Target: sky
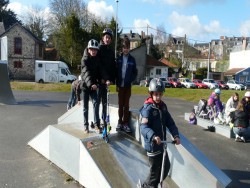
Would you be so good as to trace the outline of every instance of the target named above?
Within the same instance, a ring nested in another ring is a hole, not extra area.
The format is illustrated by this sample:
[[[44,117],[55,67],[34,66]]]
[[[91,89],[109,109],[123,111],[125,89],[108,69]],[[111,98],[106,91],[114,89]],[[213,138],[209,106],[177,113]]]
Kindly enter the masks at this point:
[[[186,36],[188,40],[199,43],[202,42],[209,42],[213,39],[218,39],[222,36],[233,37],[241,37],[243,36],[250,37],[250,0],[180,0],[101,0],[84,0],[88,7],[88,10],[103,19],[109,19],[113,16],[115,19],[117,15],[119,28],[123,28],[123,33],[131,32],[130,31],[141,34],[141,30],[148,34],[155,34],[157,28],[159,28],[166,33],[181,37]],[[49,12],[49,0],[42,0],[38,1],[30,0],[10,0],[9,8],[13,10],[18,15],[23,15],[28,6],[39,7]]]

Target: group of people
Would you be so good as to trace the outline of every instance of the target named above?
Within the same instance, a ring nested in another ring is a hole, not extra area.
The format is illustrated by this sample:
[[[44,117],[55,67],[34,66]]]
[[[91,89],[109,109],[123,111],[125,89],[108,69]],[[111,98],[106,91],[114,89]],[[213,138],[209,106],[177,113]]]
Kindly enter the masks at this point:
[[[77,102],[80,106],[80,94],[83,93],[83,118],[84,132],[89,133],[88,111],[89,107],[89,98],[91,97],[93,105],[94,117],[94,127],[98,133],[102,133],[102,128],[100,124],[99,110],[99,106],[102,102],[102,114],[101,118],[105,127],[107,112],[107,98],[108,86],[111,84],[116,84],[116,89],[118,93],[118,123],[116,129],[117,131],[122,130],[128,133],[131,132],[129,124],[129,102],[131,95],[131,86],[137,75],[137,71],[135,58],[129,53],[130,49],[130,41],[126,36],[122,42],[122,53],[117,59],[111,46],[113,34],[112,29],[106,28],[103,32],[102,40],[100,46],[96,39],[91,39],[88,43],[88,45],[84,52],[81,63],[82,67],[81,74],[78,79],[72,83],[71,94],[67,107],[67,111],[74,106]],[[150,96],[146,100],[141,110],[141,133],[145,140],[145,149],[147,152],[149,160],[150,170],[148,177],[140,187],[157,187],[160,180],[163,155],[163,145],[162,141],[166,141],[166,129],[168,128],[173,137],[175,143],[180,145],[180,139],[178,129],[167,108],[166,104],[161,100],[165,90],[165,86],[160,79],[152,79],[149,85],[149,92]],[[170,162],[167,154],[164,169],[164,180],[170,168]]]
[[[130,53],[130,40],[126,35],[122,41],[122,52],[118,58],[115,57],[115,53],[111,45],[113,36],[113,31],[109,28],[104,28],[101,43],[99,44],[97,40],[93,39],[90,40],[87,47],[84,51],[81,63],[81,74],[78,79],[72,83],[71,91],[71,95],[67,105],[67,110],[71,109],[77,102],[79,106],[81,100],[80,96],[81,92],[83,93],[83,118],[84,132],[89,134],[89,123],[88,119],[89,105],[89,99],[91,98],[93,104],[94,120],[93,124],[95,129],[98,133],[102,133],[101,119],[102,120],[104,128],[106,126],[107,108],[107,96],[109,88],[108,87],[112,84],[116,84],[116,89],[118,93],[118,102],[119,106],[118,111],[119,120],[118,121],[117,130],[122,130],[126,132],[131,132],[129,125],[129,101],[131,94],[131,86],[137,75],[137,70],[135,58]],[[99,114],[99,105],[102,104],[101,118]]]
[[[210,106],[213,111],[214,117],[214,119],[218,119],[221,123],[229,124],[233,131],[235,135],[235,141],[240,142],[238,141],[246,142],[246,139],[250,138],[250,92],[248,91],[247,91],[242,99],[243,100],[239,100],[239,94],[236,92],[229,98],[224,108],[220,99],[220,97],[221,92],[218,88],[213,91],[208,100],[208,106]],[[223,116],[223,109],[225,114]]]

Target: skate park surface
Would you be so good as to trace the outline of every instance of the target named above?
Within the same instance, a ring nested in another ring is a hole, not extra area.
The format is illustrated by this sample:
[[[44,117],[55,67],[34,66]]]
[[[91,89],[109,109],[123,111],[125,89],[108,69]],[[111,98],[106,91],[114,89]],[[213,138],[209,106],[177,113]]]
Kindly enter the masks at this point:
[[[26,146],[27,142],[49,125],[57,123],[57,118],[61,116],[65,111],[69,93],[24,92],[20,91],[15,91],[14,93],[19,105],[9,105],[1,106],[1,141],[1,177],[0,182],[3,187],[82,187],[73,181],[65,181],[61,171],[56,166],[52,164],[43,157]],[[229,139],[210,132],[205,131],[200,127],[189,125],[184,119],[184,113],[189,111],[194,104],[180,100],[166,98],[169,110],[175,120],[180,132],[184,135],[224,172],[232,179],[232,187],[249,187],[249,144],[236,143],[233,139]],[[131,101],[131,108],[139,109],[147,95],[143,96],[132,96]],[[117,95],[111,95],[111,104],[117,104]],[[12,116],[9,114],[15,114]],[[24,170],[26,173],[22,173]]]

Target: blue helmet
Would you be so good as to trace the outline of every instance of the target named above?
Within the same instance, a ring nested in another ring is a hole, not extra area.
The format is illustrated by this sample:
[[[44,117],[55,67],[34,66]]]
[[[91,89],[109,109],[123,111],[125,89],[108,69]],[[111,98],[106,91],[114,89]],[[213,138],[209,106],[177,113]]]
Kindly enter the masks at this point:
[[[215,94],[221,95],[219,94],[221,94],[221,90],[217,88],[214,90]]]

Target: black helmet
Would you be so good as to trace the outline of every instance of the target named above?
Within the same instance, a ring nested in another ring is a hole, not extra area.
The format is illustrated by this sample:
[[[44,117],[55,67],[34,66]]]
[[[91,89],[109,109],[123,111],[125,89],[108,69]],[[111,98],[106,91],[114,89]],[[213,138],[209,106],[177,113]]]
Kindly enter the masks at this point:
[[[164,84],[161,80],[157,78],[154,78],[150,81],[149,86],[149,92],[165,92],[165,88]]]
[[[111,37],[113,36],[113,31],[109,28],[105,28],[103,31],[103,36],[107,34]]]

